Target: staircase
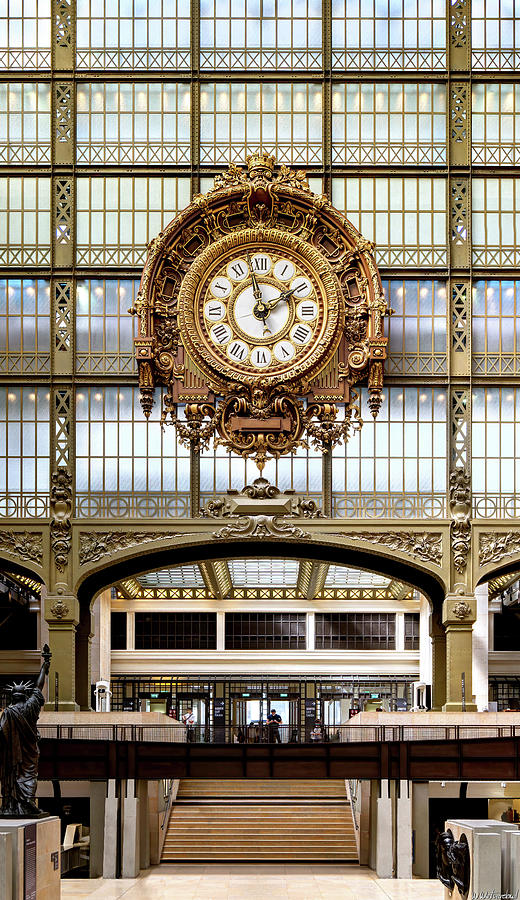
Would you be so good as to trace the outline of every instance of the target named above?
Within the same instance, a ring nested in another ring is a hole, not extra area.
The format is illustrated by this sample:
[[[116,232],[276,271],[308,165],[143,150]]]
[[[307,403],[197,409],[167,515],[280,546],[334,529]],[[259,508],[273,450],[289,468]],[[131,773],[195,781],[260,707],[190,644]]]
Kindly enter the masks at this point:
[[[345,782],[341,780],[258,780],[250,779],[213,781],[182,778],[170,816],[162,856],[163,863],[185,860],[283,860],[287,861],[328,860],[354,863],[358,861],[352,812],[346,795]]]

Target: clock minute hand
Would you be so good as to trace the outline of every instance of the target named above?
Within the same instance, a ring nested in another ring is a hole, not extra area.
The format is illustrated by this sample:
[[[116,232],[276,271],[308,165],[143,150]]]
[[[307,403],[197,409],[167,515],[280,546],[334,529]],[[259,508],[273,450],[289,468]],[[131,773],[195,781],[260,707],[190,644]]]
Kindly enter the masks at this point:
[[[253,289],[253,295],[256,300],[262,300],[262,293],[260,288],[259,288],[257,280],[252,268],[252,264],[249,253],[246,256],[249,267]]]

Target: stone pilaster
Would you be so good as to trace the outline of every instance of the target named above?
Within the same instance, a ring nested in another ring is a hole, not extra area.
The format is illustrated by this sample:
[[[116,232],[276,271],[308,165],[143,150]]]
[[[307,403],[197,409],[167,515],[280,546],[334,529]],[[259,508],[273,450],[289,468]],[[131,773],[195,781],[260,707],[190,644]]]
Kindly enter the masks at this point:
[[[478,708],[473,698],[472,679],[473,657],[472,649],[473,631],[473,625],[476,620],[476,602],[475,597],[452,594],[448,594],[443,604],[442,620],[446,630],[446,698],[442,708],[445,712],[474,711]]]
[[[55,710],[56,692],[58,709],[66,711],[77,710],[75,673],[76,667],[76,629],[78,625],[80,616],[79,605],[77,598],[70,594],[58,592],[62,589],[57,585],[57,593],[47,595],[44,602],[44,612],[49,631],[49,644],[52,654],[48,683],[48,701],[46,705],[46,709]]]

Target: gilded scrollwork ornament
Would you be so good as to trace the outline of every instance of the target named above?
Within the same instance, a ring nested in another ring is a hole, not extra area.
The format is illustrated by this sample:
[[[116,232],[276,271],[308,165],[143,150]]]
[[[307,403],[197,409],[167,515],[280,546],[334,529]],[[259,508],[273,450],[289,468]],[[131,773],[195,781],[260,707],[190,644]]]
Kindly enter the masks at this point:
[[[312,443],[326,452],[363,424],[356,411],[355,384],[368,383],[370,412],[376,416],[381,403],[387,340],[384,334],[384,317],[389,314],[371,244],[324,197],[311,192],[304,172],[276,166],[273,156],[261,151],[248,155],[245,169],[235,164],[215,179],[214,189],[198,197],[151,242],[133,313],[140,319],[135,348],[143,412],[149,418],[158,386],[162,396],[162,424],[174,424],[181,440],[195,450],[205,449],[212,439],[243,457],[253,457],[261,473],[268,458],[277,458]],[[178,410],[186,402],[186,415]]]
[[[63,572],[68,564],[68,559],[72,542],[72,526],[71,519],[73,506],[72,487],[72,476],[65,466],[59,466],[51,477],[51,486],[50,503],[52,515],[50,525],[51,545],[54,556],[55,564],[59,572]]]
[[[461,574],[465,571],[471,543],[471,492],[470,477],[461,466],[450,473],[450,513],[451,521],[450,528],[451,546],[454,566],[457,572]]]

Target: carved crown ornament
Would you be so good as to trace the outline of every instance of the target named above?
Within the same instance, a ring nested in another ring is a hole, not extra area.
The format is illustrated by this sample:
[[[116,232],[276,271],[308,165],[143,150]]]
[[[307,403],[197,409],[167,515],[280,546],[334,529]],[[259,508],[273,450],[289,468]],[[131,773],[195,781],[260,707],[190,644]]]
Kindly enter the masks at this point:
[[[362,426],[356,384],[368,384],[368,405],[375,418],[381,405],[387,339],[384,335],[383,318],[389,314],[371,244],[325,198],[310,191],[305,175],[282,166],[276,171],[274,158],[260,151],[246,158],[247,169],[232,164],[207,194],[197,196],[150,244],[135,305],[130,311],[139,320],[135,351],[139,372],[141,402],[145,416],[149,417],[158,387],[161,393],[161,423],[175,425],[180,441],[198,450],[207,447],[212,438],[237,454],[254,458],[261,473],[267,458],[290,453],[310,442],[325,453]]]

